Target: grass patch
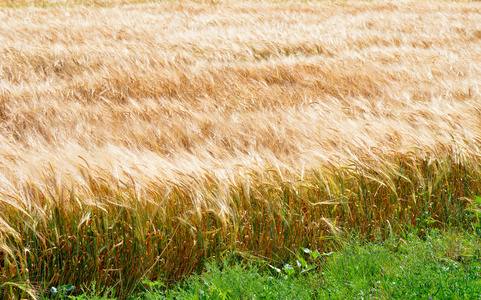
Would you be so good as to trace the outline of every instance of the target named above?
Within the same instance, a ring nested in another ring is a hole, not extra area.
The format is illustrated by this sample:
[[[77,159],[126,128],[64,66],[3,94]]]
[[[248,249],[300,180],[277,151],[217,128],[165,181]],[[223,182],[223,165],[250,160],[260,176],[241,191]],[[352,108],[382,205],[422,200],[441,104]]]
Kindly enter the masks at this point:
[[[264,261],[241,261],[230,259],[209,260],[202,274],[187,277],[185,281],[175,284],[169,288],[162,282],[145,281],[129,299],[134,300],[191,299],[353,299],[478,299],[481,295],[481,239],[479,235],[465,232],[429,230],[422,238],[411,233],[403,238],[391,238],[373,243],[361,243],[358,238],[345,240],[336,252],[312,255],[318,252],[311,252],[306,255],[307,249],[297,254],[297,259],[274,266]],[[78,296],[63,294],[66,298],[80,300],[93,300],[114,299],[114,293],[98,293],[91,287],[88,292]],[[60,287],[60,291],[65,291],[66,287]],[[44,299],[53,299],[46,295]]]
[[[479,236],[449,232],[431,231],[422,238],[412,235],[404,239],[390,239],[386,242],[363,245],[352,241],[341,250],[318,260],[316,269],[306,274],[297,273],[289,275],[285,273],[281,275],[270,272],[261,264],[235,265],[221,264],[209,264],[206,271],[200,275],[191,277],[185,282],[168,291],[144,293],[136,299],[313,299],[478,299],[481,295],[481,241]]]

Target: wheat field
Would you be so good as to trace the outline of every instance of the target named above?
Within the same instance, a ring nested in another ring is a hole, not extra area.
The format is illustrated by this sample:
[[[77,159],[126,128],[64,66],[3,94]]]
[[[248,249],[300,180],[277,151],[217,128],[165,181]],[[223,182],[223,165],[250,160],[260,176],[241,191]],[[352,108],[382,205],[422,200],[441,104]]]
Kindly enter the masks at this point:
[[[468,224],[465,209],[480,189],[481,103],[481,8],[480,2],[418,1],[89,1],[2,1],[0,5],[0,256],[0,281],[5,298],[17,293],[35,297],[50,285],[65,283],[88,283],[95,279],[99,285],[117,287],[121,296],[142,279],[176,279],[202,267],[204,259],[224,253],[281,260],[302,245],[324,250],[330,238],[354,230],[385,233],[420,224]]]

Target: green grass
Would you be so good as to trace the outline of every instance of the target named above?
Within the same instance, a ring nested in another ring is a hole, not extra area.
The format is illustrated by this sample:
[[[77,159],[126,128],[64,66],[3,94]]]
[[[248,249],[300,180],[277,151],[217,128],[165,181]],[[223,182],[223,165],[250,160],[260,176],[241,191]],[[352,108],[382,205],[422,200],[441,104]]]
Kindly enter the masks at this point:
[[[147,294],[146,299],[430,299],[479,299],[481,295],[481,276],[480,239],[471,235],[459,236],[453,234],[433,232],[422,240],[412,235],[408,240],[391,240],[383,244],[370,244],[363,246],[355,243],[327,258],[315,272],[306,275],[280,276],[273,276],[266,272],[262,273],[258,267],[243,268],[238,265],[223,271],[211,265],[206,273],[189,279],[185,285],[166,293],[165,298],[157,294]]]
[[[204,299],[479,299],[481,295],[481,239],[477,234],[446,232],[431,230],[421,238],[411,233],[405,238],[391,238],[382,242],[362,244],[356,238],[343,242],[339,251],[327,254],[297,254],[297,259],[275,267],[263,261],[241,263],[224,260],[208,263],[205,271],[199,275],[194,275],[168,289],[161,282],[145,282],[141,291],[137,292],[131,299],[140,300],[183,299],[199,300]],[[70,299],[110,299],[111,295],[102,296],[90,293]]]
[[[481,295],[481,266],[479,238],[471,236],[459,236],[434,232],[422,239],[412,236],[407,240],[390,241],[383,245],[369,245],[365,247],[351,246],[340,253],[336,253],[328,263],[324,279],[329,291],[329,295],[335,299],[358,298],[405,299],[466,299],[479,299]]]

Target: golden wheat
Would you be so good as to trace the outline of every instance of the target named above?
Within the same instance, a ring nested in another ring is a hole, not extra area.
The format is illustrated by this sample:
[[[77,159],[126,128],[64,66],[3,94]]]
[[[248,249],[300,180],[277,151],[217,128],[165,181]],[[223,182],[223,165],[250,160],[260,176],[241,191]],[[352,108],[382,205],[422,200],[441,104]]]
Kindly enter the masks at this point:
[[[5,192],[12,192],[11,187],[26,180],[41,180],[43,172],[52,170],[77,184],[77,166],[86,162],[119,179],[126,173],[141,181],[178,178],[178,173],[199,175],[209,169],[229,173],[239,167],[278,165],[296,168],[372,155],[373,151],[409,151],[415,148],[429,149],[459,143],[471,150],[478,151],[481,62],[480,4],[425,2],[386,2],[364,3],[334,4],[322,3],[292,4],[235,3],[213,6],[190,3],[133,5],[108,8],[75,6],[45,9],[33,8],[2,10],[1,62],[2,118],[2,173]]]
[[[76,183],[77,166],[85,161],[119,178],[126,172],[141,181],[178,178],[178,173],[197,174],[211,169],[229,173],[240,166],[249,168],[253,165],[311,166],[323,162],[372,155],[373,149],[381,151],[407,151],[417,148],[429,149],[458,142],[476,151],[480,125],[479,110],[481,67],[479,4],[463,3],[402,3],[379,2],[368,4],[354,2],[349,4],[233,4],[214,6],[191,4],[147,4],[108,8],[90,7],[33,8],[2,11],[2,144],[3,188],[29,180],[39,180],[44,172],[52,169]]]
[[[336,208],[364,189],[364,182],[357,182],[357,173],[372,181],[366,183],[382,201],[395,196],[401,208],[399,180],[402,176],[413,191],[420,187],[431,191],[436,184],[461,170],[459,162],[470,161],[476,175],[481,138],[481,4],[474,2],[411,1],[287,2],[270,1],[170,2],[132,1],[0,1],[0,178],[0,246],[4,257],[13,257],[17,264],[3,265],[5,280],[26,274],[28,255],[10,245],[22,239],[22,229],[13,223],[24,218],[45,229],[71,212],[79,230],[86,224],[92,224],[94,214],[114,213],[117,206],[133,211],[149,208],[163,221],[138,219],[142,239],[154,238],[159,227],[168,235],[193,236],[186,242],[162,237],[162,245],[174,253],[189,243],[182,261],[155,260],[167,253],[158,250],[150,262],[165,269],[175,264],[178,271],[169,271],[173,278],[195,269],[202,261],[188,262],[202,240],[205,257],[219,250],[212,243],[221,242],[268,258],[276,248],[272,230],[284,238],[278,243],[298,247],[317,228],[338,235],[339,225],[370,227],[359,218],[368,216],[363,209],[356,215],[346,208],[344,221],[337,217]],[[272,228],[238,225],[242,216],[256,224],[264,224],[256,213],[242,215],[243,208],[272,216]],[[294,223],[295,203],[308,217],[289,233],[282,224]],[[395,212],[386,201],[383,209],[410,221],[409,211]],[[386,219],[372,215],[372,220],[386,226]],[[412,173],[404,175],[398,170],[404,166]],[[315,195],[303,190],[316,185]],[[322,247],[322,243],[310,239],[311,246]],[[429,176],[431,168],[442,175]],[[50,211],[59,206],[58,217]],[[241,198],[243,204],[231,204]],[[456,197],[469,195],[453,192]],[[122,217],[129,212],[115,212]],[[449,156],[453,163],[442,160]],[[439,165],[430,164],[439,158]]]

